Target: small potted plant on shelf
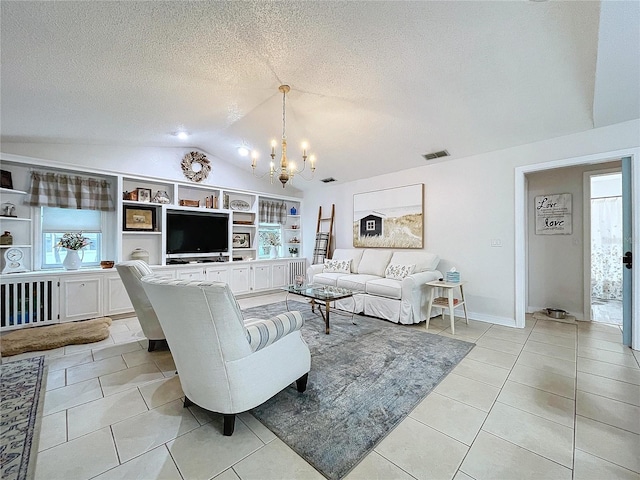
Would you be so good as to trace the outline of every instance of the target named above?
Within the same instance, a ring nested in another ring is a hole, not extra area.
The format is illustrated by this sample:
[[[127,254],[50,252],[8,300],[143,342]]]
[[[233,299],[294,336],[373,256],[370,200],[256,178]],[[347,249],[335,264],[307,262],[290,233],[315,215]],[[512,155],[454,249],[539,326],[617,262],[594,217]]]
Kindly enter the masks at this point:
[[[291,247],[289,248],[289,252],[291,256],[292,257],[298,257],[298,248],[296,247]]]

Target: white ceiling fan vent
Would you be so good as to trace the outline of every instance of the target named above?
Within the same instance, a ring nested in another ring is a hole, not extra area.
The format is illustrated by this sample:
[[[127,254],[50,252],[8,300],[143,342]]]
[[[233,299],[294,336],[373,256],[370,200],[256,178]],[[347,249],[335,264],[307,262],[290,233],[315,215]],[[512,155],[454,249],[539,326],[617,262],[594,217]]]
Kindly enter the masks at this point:
[[[431,153],[423,154],[423,157],[427,160],[431,160],[443,157],[451,156],[447,150],[443,150],[441,151],[433,152]]]
[[[328,183],[335,182],[336,180],[336,179],[332,177],[329,177],[319,180],[324,183]]]

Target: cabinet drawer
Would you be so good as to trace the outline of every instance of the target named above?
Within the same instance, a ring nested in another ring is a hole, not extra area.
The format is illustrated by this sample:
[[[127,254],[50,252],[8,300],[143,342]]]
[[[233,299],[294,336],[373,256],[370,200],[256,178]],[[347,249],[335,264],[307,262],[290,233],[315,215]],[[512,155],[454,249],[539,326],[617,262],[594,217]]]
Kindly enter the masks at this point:
[[[229,283],[229,276],[227,268],[220,269],[222,268],[207,268],[205,272],[206,280],[210,281],[215,282]]]

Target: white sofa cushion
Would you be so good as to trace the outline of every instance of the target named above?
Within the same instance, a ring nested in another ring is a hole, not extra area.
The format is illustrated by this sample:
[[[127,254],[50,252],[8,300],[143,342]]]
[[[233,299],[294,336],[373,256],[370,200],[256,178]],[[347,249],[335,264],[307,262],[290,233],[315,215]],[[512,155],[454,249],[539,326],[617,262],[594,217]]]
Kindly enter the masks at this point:
[[[323,273],[344,273],[348,274],[351,273],[351,265],[352,259],[344,260],[332,259],[330,260],[324,260],[324,266]]]
[[[335,260],[351,260],[351,273],[359,273],[358,268],[363,254],[363,250],[357,249],[337,249],[333,252],[332,259]]]
[[[313,276],[313,283],[316,284],[331,286],[337,286],[337,280],[341,277],[348,276],[351,274],[337,273],[320,273]]]
[[[398,251],[393,253],[393,255],[389,263],[403,265],[415,265],[414,273],[425,271],[436,270],[437,267],[440,260],[438,255],[422,251]]]
[[[367,282],[366,287],[366,293],[373,295],[396,299],[402,299],[402,282],[399,280],[388,278],[384,278],[382,279],[372,280]]]
[[[392,251],[370,249],[366,249],[363,254],[358,269],[358,273],[363,274],[374,275],[380,277],[384,277],[386,268],[389,263],[393,253]],[[400,261],[395,263],[401,263]]]
[[[387,267],[385,271],[385,277],[390,279],[401,280],[412,273],[415,269],[415,264],[405,265],[390,263]]]
[[[340,277],[337,281],[337,287],[345,288],[358,291],[365,292],[367,282],[378,279],[379,277],[372,275],[354,274],[349,275],[344,275]]]

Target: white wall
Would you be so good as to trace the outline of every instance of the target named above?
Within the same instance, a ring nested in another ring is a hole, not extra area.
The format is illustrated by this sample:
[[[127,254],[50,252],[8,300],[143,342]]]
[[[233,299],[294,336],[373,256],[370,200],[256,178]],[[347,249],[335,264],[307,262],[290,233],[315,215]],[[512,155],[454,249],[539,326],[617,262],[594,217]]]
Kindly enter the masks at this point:
[[[182,172],[180,164],[184,155],[192,150],[203,151],[193,148],[140,147],[120,147],[96,145],[49,144],[8,143],[3,142],[1,147],[3,153],[13,154],[62,163],[68,166],[102,170],[122,174],[148,176],[184,182],[189,182]],[[250,169],[243,169],[218,159],[207,153],[203,152],[211,162],[212,169],[208,177],[202,184],[231,189],[247,190],[283,196],[301,197],[302,193],[297,189],[289,185],[284,190],[278,181],[272,185],[269,184],[268,177],[262,180],[252,175]],[[250,159],[242,159],[249,165]]]
[[[455,265],[469,283],[465,291],[472,318],[513,325],[515,309],[515,240],[514,171],[516,167],[593,154],[601,152],[606,159],[607,152],[640,146],[640,119],[628,122],[494,152],[459,159],[431,161],[424,166],[342,184],[323,184],[305,192],[303,212],[304,256],[311,259],[316,226],[318,207],[322,205],[325,214],[334,202],[336,206],[336,247],[350,247],[352,243],[353,194],[418,183],[425,183],[425,250],[439,254],[442,259],[439,269],[446,270]],[[2,143],[2,152],[52,160],[85,167],[111,170],[134,175],[146,175],[184,180],[178,163],[188,148],[140,148]],[[212,158],[214,166],[206,184],[296,196],[294,190],[261,183],[248,172]],[[491,247],[491,239],[500,239],[502,247]],[[388,159],[401,168],[403,159]]]
[[[611,162],[603,164],[562,168],[527,174],[528,250],[528,311],[532,312],[547,307],[560,308],[568,311],[579,319],[584,319],[584,238],[583,173],[590,171],[621,167],[621,162]],[[572,233],[568,235],[536,235],[535,224],[534,200],[537,195],[568,193],[572,194]]]
[[[439,254],[442,259],[439,269],[444,270],[456,265],[464,280],[468,281],[465,292],[472,318],[513,325],[515,312],[515,242],[514,167],[592,154],[602,152],[605,159],[607,152],[640,146],[640,119],[620,124],[495,152],[458,159],[438,161],[420,167],[347,183],[321,186],[305,193],[305,210],[311,214],[304,217],[305,256],[311,258],[318,207],[329,208],[333,202],[336,206],[336,247],[351,247],[352,241],[351,229],[353,205],[353,194],[418,183],[425,184],[425,250]],[[491,247],[491,239],[500,239],[503,247]],[[403,159],[388,159],[400,165]]]

